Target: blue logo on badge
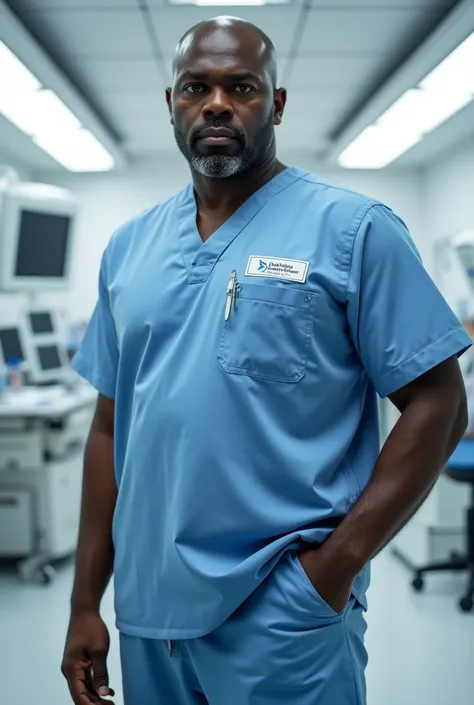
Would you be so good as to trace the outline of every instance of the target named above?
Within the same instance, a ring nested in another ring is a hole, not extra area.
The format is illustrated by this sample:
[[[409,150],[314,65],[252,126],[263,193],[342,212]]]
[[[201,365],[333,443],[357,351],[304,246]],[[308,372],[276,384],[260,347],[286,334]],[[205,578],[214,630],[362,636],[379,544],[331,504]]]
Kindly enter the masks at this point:
[[[258,270],[260,273],[260,271],[264,271],[267,269],[267,265],[268,266],[266,262],[262,260],[260,260],[260,262]]]

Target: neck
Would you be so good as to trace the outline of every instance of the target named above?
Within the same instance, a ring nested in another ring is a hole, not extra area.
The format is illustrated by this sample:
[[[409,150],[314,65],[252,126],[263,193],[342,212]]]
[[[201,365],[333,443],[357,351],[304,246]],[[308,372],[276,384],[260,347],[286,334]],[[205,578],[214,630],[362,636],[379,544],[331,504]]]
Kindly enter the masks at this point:
[[[254,193],[286,168],[283,164],[274,157],[270,160],[263,162],[245,173],[224,179],[214,179],[206,177],[193,170],[192,177],[199,211],[221,213],[233,212],[249,198]]]

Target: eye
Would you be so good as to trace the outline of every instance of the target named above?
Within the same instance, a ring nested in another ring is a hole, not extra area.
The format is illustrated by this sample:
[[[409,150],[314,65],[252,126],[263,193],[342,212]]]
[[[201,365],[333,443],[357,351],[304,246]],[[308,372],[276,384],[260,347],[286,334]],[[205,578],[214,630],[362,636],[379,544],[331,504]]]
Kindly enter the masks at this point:
[[[251,85],[245,84],[240,84],[236,86],[235,86],[234,90],[239,93],[246,94],[247,94],[255,90]]]
[[[193,84],[189,84],[183,88],[183,91],[192,94],[202,93],[205,89],[205,86],[202,84],[197,83]]]

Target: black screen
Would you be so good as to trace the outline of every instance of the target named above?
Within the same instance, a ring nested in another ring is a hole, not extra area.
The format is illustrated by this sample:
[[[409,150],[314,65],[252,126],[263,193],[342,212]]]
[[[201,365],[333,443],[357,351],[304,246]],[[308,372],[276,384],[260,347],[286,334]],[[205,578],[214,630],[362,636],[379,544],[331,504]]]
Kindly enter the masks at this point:
[[[49,345],[45,346],[38,346],[37,350],[39,358],[41,370],[46,371],[57,369],[62,367],[62,365],[57,345]]]
[[[19,277],[44,277],[61,278],[65,275],[66,257],[71,220],[69,216],[54,215],[23,210],[21,216],[15,275]]]
[[[19,334],[18,329],[14,328],[10,328],[6,329],[0,329],[0,343],[5,361],[8,362],[17,360],[20,361],[24,361],[24,355]]]
[[[32,333],[36,335],[41,334],[50,333],[54,333],[52,318],[50,313],[44,312],[46,313],[33,313],[29,314]]]

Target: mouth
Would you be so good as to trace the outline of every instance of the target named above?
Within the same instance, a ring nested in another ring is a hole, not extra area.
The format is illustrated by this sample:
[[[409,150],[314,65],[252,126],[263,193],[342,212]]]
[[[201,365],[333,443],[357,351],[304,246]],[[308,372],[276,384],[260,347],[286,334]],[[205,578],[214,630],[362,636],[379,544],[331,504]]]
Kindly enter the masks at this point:
[[[206,136],[208,137],[203,137],[199,139],[199,143],[207,145],[230,145],[235,142],[237,142],[235,138],[228,137],[212,136]]]
[[[238,140],[235,135],[235,132],[227,128],[206,128],[199,134],[198,141],[205,144],[212,145],[229,145]]]

